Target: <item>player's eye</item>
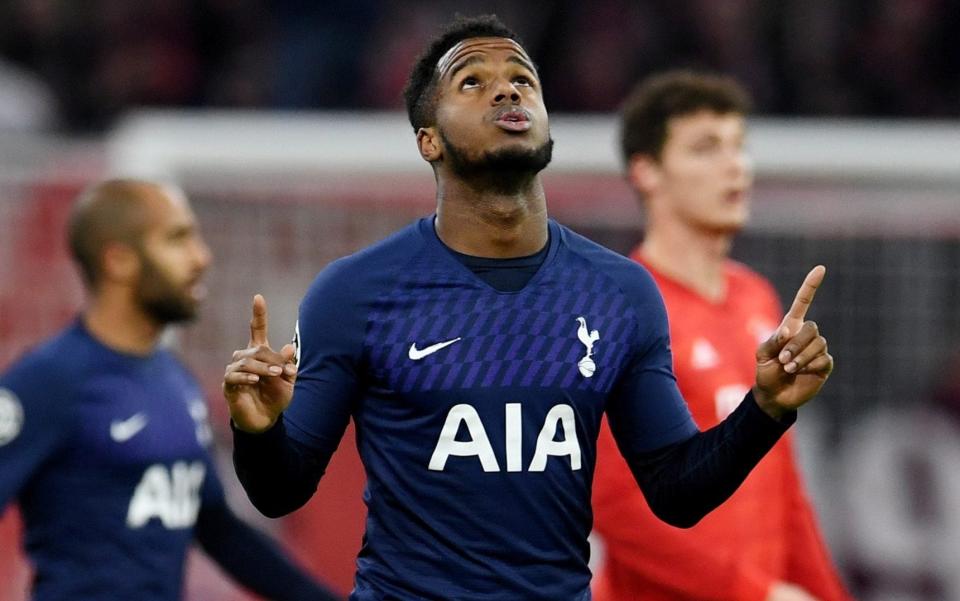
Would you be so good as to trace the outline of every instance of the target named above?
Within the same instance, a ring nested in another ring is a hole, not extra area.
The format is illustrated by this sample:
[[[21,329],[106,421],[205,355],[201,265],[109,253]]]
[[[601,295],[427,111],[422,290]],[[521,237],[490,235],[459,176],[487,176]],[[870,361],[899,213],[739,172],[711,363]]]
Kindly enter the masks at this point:
[[[696,153],[701,154],[705,154],[710,153],[718,149],[719,145],[717,141],[713,139],[708,139],[704,140],[700,140],[692,146],[692,150]]]
[[[166,239],[172,242],[177,243],[185,241],[195,235],[195,229],[188,227],[178,227],[171,230],[166,233]]]
[[[475,88],[480,86],[480,82],[478,78],[474,76],[467,76],[461,81],[460,88],[463,89],[470,89]]]
[[[513,79],[514,84],[516,85],[532,87],[533,83],[531,79],[526,76],[518,76]]]

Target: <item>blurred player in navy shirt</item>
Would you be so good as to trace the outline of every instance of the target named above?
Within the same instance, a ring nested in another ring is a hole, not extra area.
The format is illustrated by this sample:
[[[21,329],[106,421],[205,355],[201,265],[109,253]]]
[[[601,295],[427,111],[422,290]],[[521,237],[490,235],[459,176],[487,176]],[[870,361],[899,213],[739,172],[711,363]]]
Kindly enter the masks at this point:
[[[35,600],[173,600],[181,598],[185,555],[193,539],[238,582],[269,598],[295,600],[336,598],[291,564],[270,540],[242,522],[229,509],[208,452],[211,437],[205,402],[196,381],[175,356],[157,344],[165,325],[194,318],[205,291],[201,279],[211,259],[186,198],[176,189],[142,181],[112,180],[94,186],[78,198],[70,220],[70,247],[87,285],[90,300],[79,319],[21,359],[0,378],[0,509],[16,498],[25,522],[25,547],[35,569],[32,595]]]
[[[821,389],[833,362],[805,313],[824,274],[818,266],[808,276],[788,319],[758,350],[756,384],[737,409],[718,427],[701,434],[693,423],[672,374],[666,313],[652,278],[644,268],[581,237],[549,219],[539,173],[550,161],[552,145],[537,71],[515,35],[492,17],[458,20],[430,46],[414,68],[405,97],[421,157],[432,165],[437,183],[437,211],[378,244],[331,264],[319,274],[302,301],[294,342],[274,352],[268,343],[265,299],[255,295],[249,347],[235,352],[223,380],[235,432],[234,465],[253,503],[271,517],[295,510],[310,498],[350,419],[356,423],[358,449],[366,470],[368,515],[352,600],[425,599],[582,601],[589,599],[588,538],[592,521],[590,494],[601,415],[606,413],[620,448],[656,515],[672,524],[689,526],[726,498],[795,419],[795,410]]]

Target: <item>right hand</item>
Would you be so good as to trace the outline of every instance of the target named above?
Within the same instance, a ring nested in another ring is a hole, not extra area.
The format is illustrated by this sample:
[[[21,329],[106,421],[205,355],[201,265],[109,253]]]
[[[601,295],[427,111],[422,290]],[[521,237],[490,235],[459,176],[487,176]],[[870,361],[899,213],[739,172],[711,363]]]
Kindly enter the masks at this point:
[[[777,582],[772,585],[765,601],[818,601],[818,599],[799,586],[783,582]]]
[[[294,361],[295,349],[292,344],[287,344],[278,353],[270,348],[267,338],[267,311],[265,299],[259,293],[253,298],[252,317],[250,323],[250,340],[247,348],[235,351],[224,375],[223,390],[233,422],[238,429],[252,433],[259,433],[270,429],[292,400],[297,367]]]
[[[812,321],[806,321],[806,314],[825,275],[825,268],[818,265],[809,272],[800,288],[790,309],[773,335],[758,347],[756,355],[757,364],[754,397],[758,406],[775,419],[780,419],[785,412],[795,410],[811,399],[823,386],[833,369],[834,361],[827,349],[827,341],[820,333],[817,324]]]

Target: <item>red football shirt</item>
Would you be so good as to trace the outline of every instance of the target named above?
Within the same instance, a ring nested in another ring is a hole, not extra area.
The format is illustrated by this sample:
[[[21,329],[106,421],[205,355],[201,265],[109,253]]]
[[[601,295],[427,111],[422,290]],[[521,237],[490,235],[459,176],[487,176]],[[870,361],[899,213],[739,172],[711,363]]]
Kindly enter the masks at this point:
[[[606,542],[606,560],[593,584],[595,601],[672,601],[693,600],[742,601],[765,600],[772,582],[783,581],[799,585],[823,601],[850,600],[832,565],[796,469],[789,432],[760,462],[733,496],[691,529],[683,530],[666,525],[652,514],[616,446],[606,422],[598,440],[598,456],[593,493],[596,530]],[[770,336],[780,321],[782,310],[771,284],[743,265],[728,260],[724,268],[726,299],[715,303],[649,267],[663,295],[669,317],[674,369],[680,388],[700,429],[716,425],[738,405],[755,380],[755,350],[760,342]]]

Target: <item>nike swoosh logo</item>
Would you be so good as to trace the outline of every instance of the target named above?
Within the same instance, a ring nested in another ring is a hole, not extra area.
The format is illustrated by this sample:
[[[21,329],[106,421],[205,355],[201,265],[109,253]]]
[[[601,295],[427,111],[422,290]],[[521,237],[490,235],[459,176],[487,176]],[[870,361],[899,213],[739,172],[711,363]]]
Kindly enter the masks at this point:
[[[122,443],[127,441],[137,434],[147,425],[148,419],[145,413],[140,412],[124,420],[117,420],[110,423],[110,436],[115,442]]]
[[[457,338],[428,346],[422,349],[418,349],[415,342],[412,344],[408,353],[409,359],[416,361],[432,354],[461,340],[461,336]]]

